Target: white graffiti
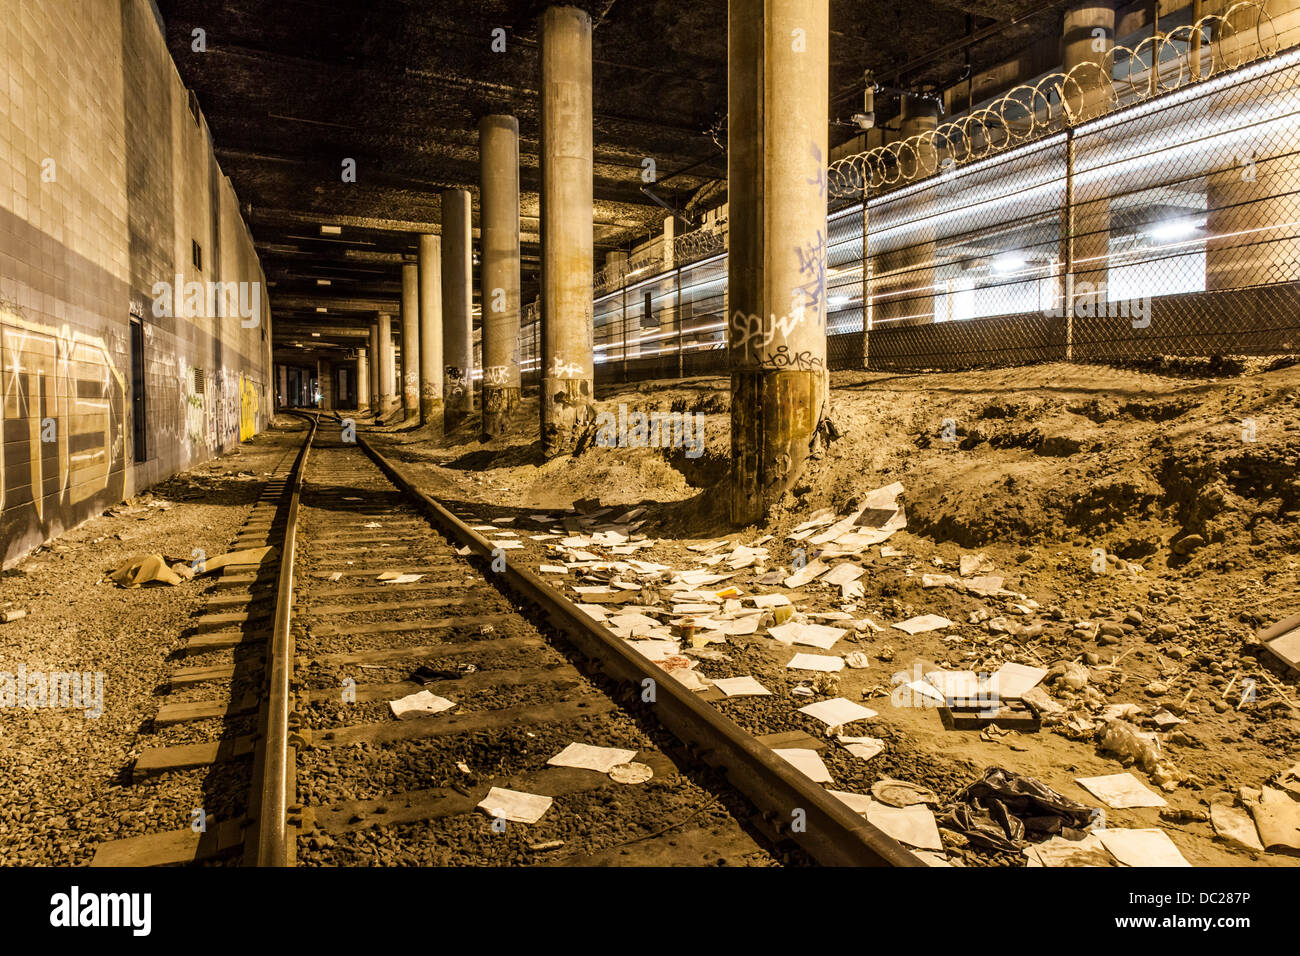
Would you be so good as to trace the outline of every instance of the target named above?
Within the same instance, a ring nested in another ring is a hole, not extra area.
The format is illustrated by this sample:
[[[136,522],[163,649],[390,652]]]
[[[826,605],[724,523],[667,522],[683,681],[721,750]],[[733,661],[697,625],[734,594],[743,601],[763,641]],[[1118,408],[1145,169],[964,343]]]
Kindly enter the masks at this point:
[[[758,340],[758,348],[769,346],[778,336],[786,340],[802,323],[806,315],[804,307],[800,305],[787,316],[778,316],[772,314],[768,322],[764,322],[763,318],[756,314],[746,314],[739,310],[734,313],[731,320],[731,348],[748,349],[753,341]]]
[[[485,367],[483,373],[483,384],[486,386],[501,387],[509,385],[509,378],[510,366],[492,366],[490,367]]]
[[[567,379],[586,378],[583,364],[577,363],[565,363],[559,356],[555,356],[550,376],[552,378]]]

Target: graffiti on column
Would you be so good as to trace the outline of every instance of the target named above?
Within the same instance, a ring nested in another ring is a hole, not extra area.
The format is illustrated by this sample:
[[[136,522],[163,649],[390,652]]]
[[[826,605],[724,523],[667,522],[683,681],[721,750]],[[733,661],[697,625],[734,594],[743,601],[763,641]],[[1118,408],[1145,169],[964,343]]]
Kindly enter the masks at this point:
[[[509,385],[509,372],[510,370],[508,366],[489,366],[484,369],[483,381],[486,386],[503,387]]]
[[[464,369],[454,366],[445,366],[444,371],[444,400],[450,404],[462,398],[466,392],[466,375]]]

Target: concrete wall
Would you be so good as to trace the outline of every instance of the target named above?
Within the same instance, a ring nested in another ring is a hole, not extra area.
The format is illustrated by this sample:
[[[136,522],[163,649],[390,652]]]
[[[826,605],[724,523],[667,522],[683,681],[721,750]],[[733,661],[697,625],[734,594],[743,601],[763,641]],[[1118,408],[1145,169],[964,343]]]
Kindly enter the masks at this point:
[[[270,320],[263,274],[231,184],[218,169],[201,113],[196,121],[150,0],[5,0],[6,14],[0,21],[0,400],[0,563],[4,564],[154,482],[214,455],[265,427],[271,410]],[[131,345],[133,316],[142,327],[145,434],[134,434]],[[193,265],[193,242],[202,246],[202,268]],[[145,460],[135,461],[142,441]]]

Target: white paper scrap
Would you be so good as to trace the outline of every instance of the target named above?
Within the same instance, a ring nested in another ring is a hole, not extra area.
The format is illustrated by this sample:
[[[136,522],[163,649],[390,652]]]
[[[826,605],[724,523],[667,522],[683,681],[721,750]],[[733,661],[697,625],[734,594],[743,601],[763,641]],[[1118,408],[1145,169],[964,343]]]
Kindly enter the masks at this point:
[[[487,795],[477,806],[491,816],[511,822],[529,824],[536,823],[552,806],[553,801],[551,797],[492,787]]]
[[[892,626],[909,634],[916,634],[940,629],[952,626],[953,622],[938,615],[928,614],[915,617],[903,622],[895,624]]]
[[[1118,809],[1167,806],[1167,802],[1164,798],[1152,791],[1129,772],[1089,778],[1077,778],[1076,782],[1111,808]]]
[[[772,693],[751,675],[733,678],[714,679],[713,683],[728,697],[737,696],[759,696],[768,695]]]
[[[433,715],[452,708],[456,706],[454,702],[433,694],[426,689],[399,699],[390,701],[390,707],[395,716],[401,719],[410,719]]]
[[[547,760],[548,765],[592,770],[606,775],[615,766],[629,762],[636,757],[637,751],[633,750],[589,745],[576,742],[572,742],[560,752]]]
[[[773,749],[774,753],[791,764],[802,773],[814,782],[823,783],[830,783],[833,779],[817,751],[811,749],[795,748],[788,749]]]
[[[864,736],[847,736],[842,734],[837,736],[837,740],[856,756],[864,760],[868,760],[882,752],[885,747],[884,739]]]
[[[842,697],[818,702],[799,708],[799,712],[820,720],[833,728],[858,720],[873,718],[877,716],[877,712]]]
[[[1124,865],[1132,867],[1190,867],[1190,863],[1186,860],[1166,832],[1160,828],[1138,829],[1107,829],[1095,831],[1106,850]]]
[[[820,655],[804,653],[797,653],[786,665],[787,669],[820,671],[821,672],[837,672],[843,669],[844,665],[843,658],[836,656]]]

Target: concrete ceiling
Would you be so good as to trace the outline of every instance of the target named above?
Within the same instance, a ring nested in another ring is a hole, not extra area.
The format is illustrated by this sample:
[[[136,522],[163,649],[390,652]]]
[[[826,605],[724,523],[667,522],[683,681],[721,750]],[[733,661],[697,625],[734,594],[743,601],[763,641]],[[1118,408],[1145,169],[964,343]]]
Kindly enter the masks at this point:
[[[520,123],[523,301],[531,301],[538,288],[539,14],[548,4],[527,0],[155,0],[166,24],[168,45],[185,84],[194,90],[212,132],[219,162],[239,195],[266,271],[278,342],[282,325],[325,327],[365,320],[374,309],[397,309],[402,258],[414,255],[419,232],[440,233],[440,189],[465,186],[474,194],[477,236],[477,120],[486,113],[513,113]],[[677,210],[710,188],[708,207],[722,202],[726,162],[710,131],[725,144],[726,0],[592,0],[579,3],[593,15],[595,161],[594,214],[597,266],[609,250],[630,247],[658,231],[667,213],[641,191],[642,159],[654,158],[659,182],[650,188]],[[1034,39],[1059,30],[1061,4],[1026,0],[831,0],[831,143],[854,135],[847,119],[860,108],[863,69],[904,88],[952,82],[966,73],[963,36],[994,28],[968,52],[975,70],[1009,58]],[[492,30],[506,29],[507,52],[491,52]],[[343,183],[343,159],[356,160],[356,183]],[[205,30],[206,52],[192,51],[194,29]],[[321,224],[342,226],[340,235],[321,235]],[[878,97],[878,110],[892,110],[889,98]]]

